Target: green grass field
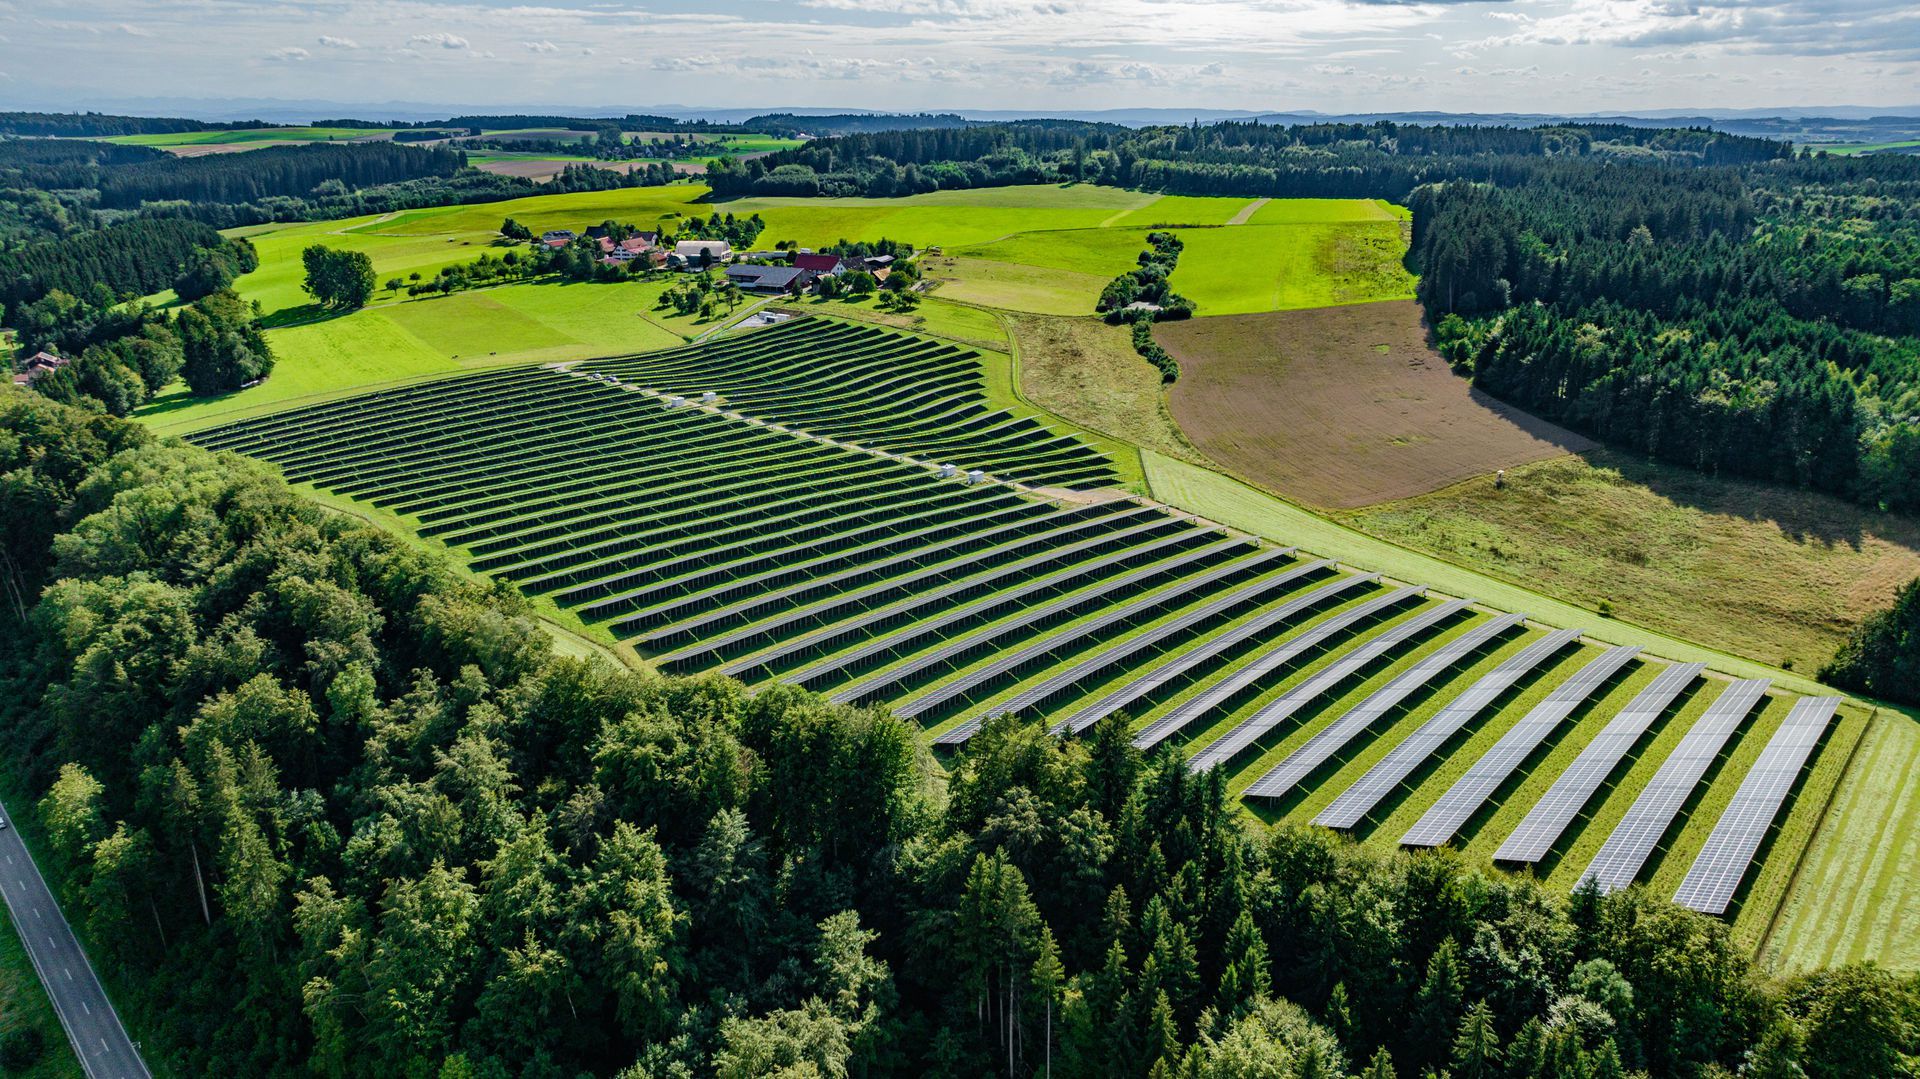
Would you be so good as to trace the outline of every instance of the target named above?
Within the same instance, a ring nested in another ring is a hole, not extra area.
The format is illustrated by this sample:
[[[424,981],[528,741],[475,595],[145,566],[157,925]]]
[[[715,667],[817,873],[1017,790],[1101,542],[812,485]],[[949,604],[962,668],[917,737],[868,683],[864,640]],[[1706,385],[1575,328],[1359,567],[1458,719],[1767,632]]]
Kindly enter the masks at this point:
[[[1816,150],[1841,155],[1853,155],[1894,150],[1906,150],[1920,147],[1920,139],[1888,142],[1832,145],[1822,144],[1807,144],[1806,149]]]
[[[564,360],[662,347],[709,328],[665,317],[651,307],[664,283],[610,286],[525,284],[413,301],[382,288],[369,308],[344,316],[326,316],[303,293],[300,251],[313,243],[367,253],[380,280],[434,277],[441,268],[504,250],[496,231],[507,216],[536,230],[585,227],[610,219],[669,230],[680,217],[715,212],[760,213],[768,224],[761,243],[789,238],[805,246],[889,237],[947,252],[928,258],[928,276],[939,288],[914,316],[890,316],[865,303],[842,313],[1003,349],[1006,335],[988,309],[1063,315],[1087,314],[1110,277],[1134,264],[1149,224],[1169,219],[1203,223],[1225,222],[1258,205],[1252,220],[1285,218],[1296,225],[1191,229],[1181,272],[1220,256],[1290,281],[1310,266],[1319,284],[1294,288],[1344,294],[1373,289],[1377,279],[1404,275],[1395,252],[1344,270],[1321,251],[1339,231],[1397,229],[1390,212],[1368,200],[1274,200],[1174,197],[1084,185],[1018,187],[939,192],[903,199],[747,199],[705,204],[700,185],[673,186],[544,196],[480,205],[430,208],[357,218],[239,229],[258,249],[261,267],[236,283],[241,295],[260,304],[279,363],[265,385],[216,400],[192,401],[176,388],[140,411],[160,430],[172,433],[349,391],[499,363]],[[1233,273],[1196,275],[1192,289],[1204,312],[1222,313],[1248,303]]]
[[[227,145],[267,144],[356,139],[390,135],[389,131],[377,129],[324,127],[272,127],[264,128],[125,135],[108,137],[99,141],[164,148]]]
[[[1405,225],[1393,219],[1268,225],[1258,223],[1276,204],[1260,209],[1248,225],[1181,232],[1185,247],[1171,281],[1176,290],[1197,302],[1201,315],[1241,314],[1410,298],[1416,281],[1399,262],[1406,248]]]
[[[1920,875],[1912,871],[1920,861],[1920,786],[1912,780],[1920,766],[1920,714],[1882,709],[1854,752],[1854,759],[1823,818],[1762,957],[1780,969],[1809,969],[1871,959],[1894,970],[1920,970]]]
[[[654,308],[654,302],[670,282],[603,284],[527,283],[411,300],[381,301],[353,313],[269,330],[268,337],[277,357],[275,373],[261,386],[214,398],[196,399],[177,386],[148,403],[138,414],[163,434],[181,433],[214,423],[319,400],[344,392],[508,363],[551,362],[648,350],[673,345],[714,325]]]

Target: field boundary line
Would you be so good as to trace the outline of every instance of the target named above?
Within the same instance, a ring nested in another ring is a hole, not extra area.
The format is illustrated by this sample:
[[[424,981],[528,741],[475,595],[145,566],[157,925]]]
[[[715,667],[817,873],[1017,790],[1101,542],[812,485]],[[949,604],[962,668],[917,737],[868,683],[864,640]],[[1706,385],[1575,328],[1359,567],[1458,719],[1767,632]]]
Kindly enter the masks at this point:
[[[1841,789],[1851,777],[1860,749],[1881,721],[1881,708],[1873,707],[1861,732],[1850,748],[1836,780],[1827,793],[1807,840],[1798,850],[1793,868],[1763,931],[1759,936],[1750,957],[1757,961],[1761,960],[1779,928],[1781,919],[1800,881],[1809,854],[1827,827],[1832,810]]]

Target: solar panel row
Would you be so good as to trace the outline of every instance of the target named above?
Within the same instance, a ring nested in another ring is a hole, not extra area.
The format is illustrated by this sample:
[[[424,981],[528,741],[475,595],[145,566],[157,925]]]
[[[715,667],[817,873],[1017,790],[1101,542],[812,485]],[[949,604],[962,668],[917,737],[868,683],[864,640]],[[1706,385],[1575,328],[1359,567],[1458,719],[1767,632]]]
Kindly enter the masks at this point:
[[[1209,688],[1179,705],[1135,735],[1132,743],[1139,748],[1151,748],[1275,670],[1283,668],[1325,641],[1424,592],[1420,587],[1408,586],[1375,597],[1351,609],[1323,620],[1282,641]]]
[[[1599,850],[1581,879],[1594,878],[1603,891],[1614,891],[1631,884],[1727,741],[1763,696],[1769,684],[1766,679],[1748,679],[1729,684],[1675,746]]]
[[[1205,771],[1228,763],[1302,709],[1405,644],[1420,637],[1466,609],[1472,601],[1455,598],[1406,621],[1397,623],[1354,649],[1267,704],[1189,759],[1189,767],[1195,771]]]
[[[1602,730],[1555,781],[1493,855],[1497,861],[1535,863],[1545,857],[1569,825],[1630,750],[1681,693],[1699,677],[1705,666],[1701,663],[1672,664],[1628,704]]]
[[[1088,682],[1093,676],[1161,642],[1247,603],[1261,601],[1304,577],[1333,567],[1330,560],[1315,560],[1260,579],[1199,606],[1149,630],[1124,639],[990,708],[986,715],[1017,715],[1042,706],[1048,701]],[[963,744],[979,730],[985,716],[967,720],[934,739],[936,745],[950,747]],[[1054,733],[1065,733],[1057,726]]]
[[[1426,657],[1320,731],[1242,793],[1246,797],[1281,798],[1413,693],[1524,620],[1523,614],[1503,614],[1480,624]]]
[[[1142,510],[1142,514],[1127,519],[1143,521],[1058,548],[1042,551],[1012,564],[952,581],[925,592],[866,612],[852,620],[838,622],[786,642],[770,650],[755,653],[722,667],[719,673],[741,678],[838,638],[862,632],[910,612],[928,608],[981,588],[1008,584],[1022,579],[1027,571],[1045,565],[1067,562],[1080,555],[1118,544],[1125,545],[1168,530],[1169,520]],[[1087,571],[1085,566],[1069,564],[1065,568],[1024,581],[1015,597],[1071,579]],[[1119,554],[1105,557],[1100,564],[1126,558],[1140,548],[1123,546]],[[993,594],[960,610],[968,612],[995,601]]]
[[[1029,628],[1059,614],[1098,602],[1143,582],[1174,572],[1180,572],[1227,554],[1248,542],[1237,538],[1224,538],[1200,548],[1181,552],[1086,589],[1077,590],[1048,603],[1027,610],[1009,620],[992,624],[947,642],[909,662],[831,692],[827,697],[837,703],[849,703],[868,699],[899,684],[915,674],[955,658],[999,638]],[[926,636],[921,623],[855,651],[871,656],[892,652]],[[796,680],[818,680],[822,674],[812,667],[796,676]],[[1171,546],[1183,542],[1186,536],[1174,536],[1160,542],[1159,546]],[[829,666],[834,673],[847,669],[837,656]]]
[[[1524,676],[1579,637],[1578,630],[1561,630],[1552,632],[1522,650],[1475,683],[1395,747],[1387,755],[1315,817],[1315,823],[1328,827],[1345,829],[1354,827],[1434,753]]]
[[[1641,651],[1635,646],[1610,648],[1552,691],[1469,768],[1400,840],[1403,846],[1437,847],[1449,841],[1503,783],[1579,705],[1601,689],[1621,669]]]
[[[1218,567],[1174,585],[1111,608],[1094,617],[996,657],[992,662],[970,671],[962,677],[940,685],[892,709],[897,717],[913,718],[971,692],[1036,659],[1142,615],[1185,600],[1226,578],[1261,571],[1273,561],[1288,556],[1289,552],[1268,549]]]
[[[1302,596],[1296,597],[1207,640],[1198,643],[1169,660],[1144,672],[1134,679],[1078,710],[1052,728],[1053,733],[1079,733],[1100,720],[1153,693],[1244,641],[1252,639],[1303,612],[1337,598],[1350,590],[1372,584],[1378,578],[1372,575],[1357,575],[1338,579]]]
[[[1827,729],[1841,700],[1836,697],[1807,697],[1799,700],[1762,751],[1721,816],[1673,898],[1676,903],[1697,911],[1716,915],[1725,913],[1752,863],[1754,857],[1811,753]]]

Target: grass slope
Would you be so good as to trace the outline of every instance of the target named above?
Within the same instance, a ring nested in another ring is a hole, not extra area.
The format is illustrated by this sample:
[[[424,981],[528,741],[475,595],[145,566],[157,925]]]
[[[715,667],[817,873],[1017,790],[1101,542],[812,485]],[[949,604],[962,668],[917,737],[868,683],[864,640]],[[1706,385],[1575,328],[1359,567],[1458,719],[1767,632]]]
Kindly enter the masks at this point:
[[[1709,641],[1757,661],[1811,672],[1827,659],[1863,614],[1885,607],[1896,587],[1920,574],[1920,521],[1878,513],[1826,496],[1763,484],[1709,477],[1603,449],[1510,469],[1504,491],[1485,475],[1421,497],[1372,506],[1341,515],[1341,520],[1365,532],[1589,607],[1608,601],[1617,615],[1676,637]]]
[[[9,1071],[7,1075],[41,1079],[78,1079],[84,1074],[61,1025],[22,945],[17,931],[4,907],[0,907],[0,1036],[22,1029],[38,1030],[45,1048],[36,1065],[21,1071]]]
[[[1195,464],[1205,464],[1205,458],[1190,445],[1169,412],[1160,373],[1133,350],[1129,328],[1109,325],[1089,316],[1075,318],[1022,314],[1006,316],[1017,353],[1020,387],[1026,399],[1041,408],[1082,425],[1108,433],[1135,446],[1160,452]]]
[[[1803,693],[1819,692],[1821,687],[1806,677],[1675,638],[1627,621],[1603,618],[1595,612],[1364,533],[1296,506],[1229,477],[1149,451],[1142,451],[1147,480],[1154,497],[1214,521],[1409,582],[1425,584],[1452,595],[1470,597],[1505,610],[1523,612],[1550,625],[1581,628],[1594,639],[1617,644],[1639,644],[1667,659],[1704,661],[1728,675],[1772,678],[1776,685]]]
[[[1882,709],[1861,742],[1812,843],[1762,956],[1772,965],[1786,970],[1809,969],[1869,959],[1896,970],[1920,971],[1920,877],[1912,869],[1920,860],[1920,786],[1912,781],[1920,762],[1920,714]]]
[[[268,339],[278,359],[274,373],[262,386],[213,398],[195,399],[177,385],[138,413],[161,433],[181,433],[215,423],[379,386],[508,363],[551,362],[648,350],[675,345],[713,325],[659,310],[653,306],[667,281],[611,284],[518,284],[424,299],[381,302],[350,314],[269,330]]]
[[[1185,247],[1171,281],[1178,292],[1194,300],[1203,315],[1251,313],[1413,297],[1414,279],[1400,261],[1406,249],[1406,224],[1397,220],[1269,225],[1257,223],[1274,207],[1269,203],[1246,225],[1218,229],[1190,230],[1181,234]]]

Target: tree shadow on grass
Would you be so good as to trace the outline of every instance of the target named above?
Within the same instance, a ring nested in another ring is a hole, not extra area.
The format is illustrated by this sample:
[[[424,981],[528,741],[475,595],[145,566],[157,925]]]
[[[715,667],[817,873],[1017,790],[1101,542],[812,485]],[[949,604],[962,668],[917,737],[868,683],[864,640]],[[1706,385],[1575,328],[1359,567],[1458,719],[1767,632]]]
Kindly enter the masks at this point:
[[[1858,552],[1869,538],[1875,538],[1920,551],[1920,517],[1873,510],[1834,495],[1752,479],[1702,473],[1681,466],[1652,461],[1637,454],[1601,446],[1578,455],[1594,468],[1616,472],[1625,482],[1644,487],[1673,504],[1713,515],[1727,516],[1754,523],[1770,523],[1793,542],[1846,546]]]

